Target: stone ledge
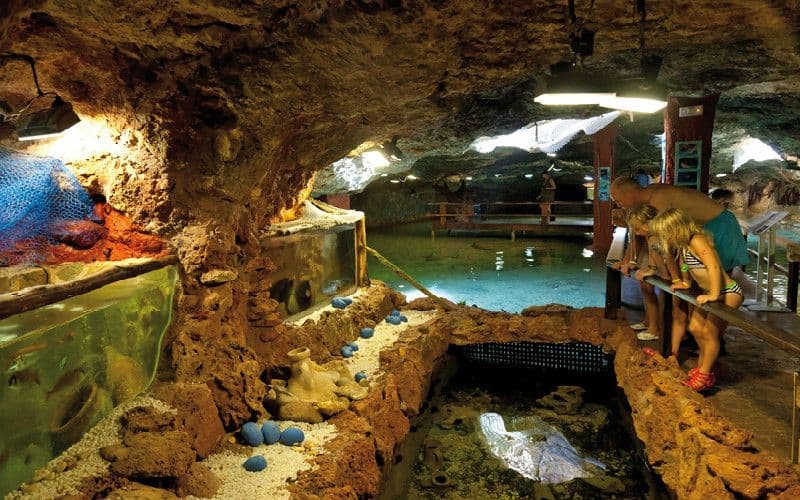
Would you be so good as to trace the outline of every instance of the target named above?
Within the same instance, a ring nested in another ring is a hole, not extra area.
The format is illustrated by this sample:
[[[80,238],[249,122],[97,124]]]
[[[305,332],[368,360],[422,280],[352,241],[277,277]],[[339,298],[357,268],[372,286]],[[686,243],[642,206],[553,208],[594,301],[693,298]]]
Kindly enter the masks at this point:
[[[662,477],[670,492],[679,498],[798,498],[800,494],[800,476],[788,465],[752,446],[750,432],[736,427],[718,414],[710,402],[680,384],[684,374],[674,362],[648,357],[640,351],[632,331],[622,323],[603,319],[600,308],[579,309],[552,317],[542,314],[531,317],[483,311],[476,308],[462,308],[457,311],[442,313],[435,319],[403,333],[391,349],[381,352],[380,359],[385,376],[373,382],[372,391],[366,400],[353,405],[353,410],[331,420],[341,433],[326,449],[327,453],[317,459],[315,470],[302,473],[290,490],[294,498],[356,498],[375,495],[380,483],[380,471],[386,472],[397,447],[408,434],[410,419],[418,413],[430,386],[432,374],[451,343],[463,345],[480,342],[507,342],[520,341],[561,342],[582,341],[603,345],[604,349],[615,354],[615,370],[618,383],[624,390],[630,404],[636,433],[645,444],[648,461]],[[355,473],[360,481],[352,482]]]

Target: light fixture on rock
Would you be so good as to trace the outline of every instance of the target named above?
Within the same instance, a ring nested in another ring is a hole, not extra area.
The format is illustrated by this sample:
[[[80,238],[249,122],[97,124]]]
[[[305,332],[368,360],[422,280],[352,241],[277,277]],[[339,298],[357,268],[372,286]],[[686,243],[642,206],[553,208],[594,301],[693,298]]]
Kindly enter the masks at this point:
[[[19,140],[36,140],[57,136],[81,121],[73,110],[71,104],[63,100],[60,96],[53,92],[43,92],[40,88],[36,72],[34,59],[28,55],[12,53],[1,53],[0,58],[0,64],[9,61],[24,61],[30,65],[37,95],[31,99],[16,113],[4,114],[3,121],[13,123],[16,129]],[[39,100],[49,97],[53,99],[48,107],[39,109],[34,111],[30,111]]]

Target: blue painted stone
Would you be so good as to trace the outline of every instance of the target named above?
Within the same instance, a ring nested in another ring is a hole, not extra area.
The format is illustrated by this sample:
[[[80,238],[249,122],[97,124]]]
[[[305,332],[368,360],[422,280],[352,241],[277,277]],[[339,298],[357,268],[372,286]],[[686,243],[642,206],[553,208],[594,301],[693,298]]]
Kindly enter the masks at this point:
[[[350,342],[346,345],[351,348],[352,352],[353,350],[354,352],[359,350],[359,347],[356,342]]]
[[[302,430],[296,427],[289,427],[281,433],[279,441],[282,444],[289,446],[300,443],[304,442],[304,434]]]
[[[352,357],[353,356],[353,352],[352,348],[346,345],[342,347],[340,351],[343,357],[348,358]]]
[[[360,381],[365,379],[368,377],[363,372],[359,372],[355,374],[354,378],[356,382],[360,382]]]
[[[278,442],[281,432],[277,425],[273,422],[267,421],[262,426],[261,430],[265,444],[270,445]]]
[[[374,330],[375,329],[366,327],[361,329],[360,334],[361,338],[367,339],[372,337],[374,334]]]
[[[408,318],[404,315],[400,315],[399,317],[402,322],[408,322]]]
[[[259,425],[253,422],[248,422],[243,425],[241,430],[241,434],[245,443],[251,446],[258,446],[264,443],[264,438],[262,434],[261,429]]]
[[[267,466],[267,462],[265,457],[261,455],[256,455],[249,458],[243,463],[243,467],[248,471],[252,472],[256,472],[264,470]]]
[[[386,318],[386,322],[390,324],[397,325],[401,324],[401,320],[399,316],[395,316],[391,315]]]
[[[348,304],[340,297],[336,297],[331,300],[331,305],[335,308],[339,309],[343,309],[347,307]]]
[[[390,314],[392,316],[399,316],[400,314],[399,310],[394,309]]]
[[[342,297],[342,300],[348,305],[352,304],[353,303],[353,299],[350,297]]]

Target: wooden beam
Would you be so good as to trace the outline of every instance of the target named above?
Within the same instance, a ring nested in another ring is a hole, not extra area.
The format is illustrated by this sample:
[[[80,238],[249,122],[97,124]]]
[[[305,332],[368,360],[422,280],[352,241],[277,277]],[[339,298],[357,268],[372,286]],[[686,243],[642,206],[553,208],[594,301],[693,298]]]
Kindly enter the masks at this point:
[[[120,261],[113,266],[86,277],[65,283],[41,285],[27,288],[18,291],[0,295],[0,319],[31,310],[91,291],[113,282],[129,278],[170,265],[179,264],[178,256],[170,255],[170,256],[131,263]]]

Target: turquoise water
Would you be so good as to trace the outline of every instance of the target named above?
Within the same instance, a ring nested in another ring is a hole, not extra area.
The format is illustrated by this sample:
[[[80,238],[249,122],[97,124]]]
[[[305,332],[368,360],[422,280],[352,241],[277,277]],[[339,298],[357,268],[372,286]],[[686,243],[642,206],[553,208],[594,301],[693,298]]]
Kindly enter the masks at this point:
[[[426,222],[367,231],[368,244],[435,293],[456,302],[461,302],[487,309],[519,312],[527,306],[560,303],[576,307],[603,306],[605,298],[605,255],[593,256],[583,250],[592,240],[572,237],[518,238],[513,243],[507,235],[494,237],[471,235],[448,236],[440,231],[434,240],[430,234],[430,224]],[[371,257],[368,263],[370,278],[381,280],[412,299],[423,295]]]

